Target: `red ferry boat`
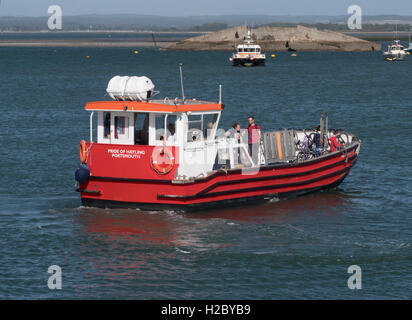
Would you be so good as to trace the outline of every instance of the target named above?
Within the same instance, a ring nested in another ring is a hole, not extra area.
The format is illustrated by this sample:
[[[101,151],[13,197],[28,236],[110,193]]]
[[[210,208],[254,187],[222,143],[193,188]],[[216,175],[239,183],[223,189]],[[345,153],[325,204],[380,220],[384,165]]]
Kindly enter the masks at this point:
[[[90,112],[90,141],[81,140],[80,149],[81,165],[75,175],[79,185],[76,191],[80,192],[83,206],[118,208],[138,208],[152,210],[172,209],[189,210],[266,201],[275,198],[288,198],[319,190],[338,186],[346,177],[358,158],[361,142],[355,135],[340,131],[337,137],[342,145],[332,153],[329,141],[334,132],[327,128],[327,121],[321,120],[320,131],[287,129],[270,132],[262,132],[258,158],[253,159],[249,154],[247,140],[237,137],[228,138],[224,131],[217,128],[224,108],[220,95],[219,102],[210,102],[184,98],[168,99],[153,99],[154,91],[150,79],[143,77],[122,78],[117,76],[117,89],[108,87],[108,91],[114,101],[87,102],[85,109]],[[321,137],[323,147],[317,155],[311,148],[317,135]],[[93,140],[93,116],[97,112],[97,140]],[[131,82],[133,89],[127,89]]]

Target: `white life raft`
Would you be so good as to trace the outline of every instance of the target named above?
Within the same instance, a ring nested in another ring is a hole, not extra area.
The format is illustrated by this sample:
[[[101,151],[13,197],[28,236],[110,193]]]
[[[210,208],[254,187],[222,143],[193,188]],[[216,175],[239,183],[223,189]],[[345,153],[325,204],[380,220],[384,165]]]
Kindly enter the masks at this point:
[[[109,81],[108,86],[106,91],[112,99],[120,101],[146,101],[152,96],[153,92],[155,86],[150,79],[144,76],[139,77],[135,76],[115,76]]]

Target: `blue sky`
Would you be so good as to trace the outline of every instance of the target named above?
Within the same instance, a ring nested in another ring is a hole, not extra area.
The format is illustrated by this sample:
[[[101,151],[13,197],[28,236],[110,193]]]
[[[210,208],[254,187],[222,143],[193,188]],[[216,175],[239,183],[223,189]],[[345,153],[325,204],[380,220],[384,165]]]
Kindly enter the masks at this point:
[[[384,14],[391,14],[412,15],[412,0],[296,0],[172,0],[148,0],[144,1],[138,0],[0,0],[0,15],[23,16],[46,16],[48,7],[53,4],[58,4],[63,8],[63,15],[91,14],[131,13],[138,14],[151,14],[169,16],[208,15],[241,14],[295,15],[346,15],[348,6],[352,4],[360,5],[365,15]]]

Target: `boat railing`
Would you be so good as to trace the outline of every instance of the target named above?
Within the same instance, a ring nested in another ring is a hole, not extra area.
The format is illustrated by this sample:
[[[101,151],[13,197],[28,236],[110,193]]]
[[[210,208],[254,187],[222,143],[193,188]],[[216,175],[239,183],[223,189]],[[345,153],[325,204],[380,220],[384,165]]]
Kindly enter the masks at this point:
[[[172,98],[165,97],[164,99],[152,99],[148,101],[150,103],[168,105],[198,105],[211,104],[215,104],[216,102],[198,100],[193,98],[194,99],[185,98],[184,100],[181,98],[176,98],[172,99]]]
[[[253,167],[259,166],[259,161],[255,164],[249,153],[248,148],[246,144],[242,142],[238,142],[236,138],[219,138],[215,140],[217,146],[217,150],[221,152],[227,152],[232,169],[237,162],[235,159],[235,154],[239,153],[241,160],[242,164]],[[260,161],[260,156],[259,159]]]

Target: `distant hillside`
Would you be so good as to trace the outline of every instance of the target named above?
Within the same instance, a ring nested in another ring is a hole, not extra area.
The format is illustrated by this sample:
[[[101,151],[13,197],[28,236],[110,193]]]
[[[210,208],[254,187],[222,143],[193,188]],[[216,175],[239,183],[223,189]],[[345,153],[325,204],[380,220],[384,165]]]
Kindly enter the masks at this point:
[[[299,51],[344,51],[348,52],[357,51],[376,51],[381,49],[381,45],[340,33],[327,30],[321,31],[314,28],[310,28],[299,25],[296,27],[273,27],[265,26],[252,29],[252,37],[261,47],[263,51],[287,51],[292,49]],[[179,41],[167,47],[168,50],[232,50],[238,44],[243,42],[247,35],[247,26],[243,25],[219,31]]]
[[[320,29],[324,29],[344,31],[347,30],[346,22],[349,15],[341,16],[287,16],[265,15],[236,15],[202,16],[173,17],[150,15],[122,14],[117,15],[90,15],[68,16],[63,16],[63,26],[65,31],[80,30],[133,30],[172,31],[212,31],[221,30],[233,26],[245,24],[255,27],[266,25],[288,26],[288,24],[314,26]],[[387,15],[383,16],[363,16],[364,28],[374,31],[394,31],[394,24],[398,24],[398,31],[410,31],[412,24],[412,16]],[[0,31],[34,31],[47,30],[47,22],[49,17],[0,17]]]

